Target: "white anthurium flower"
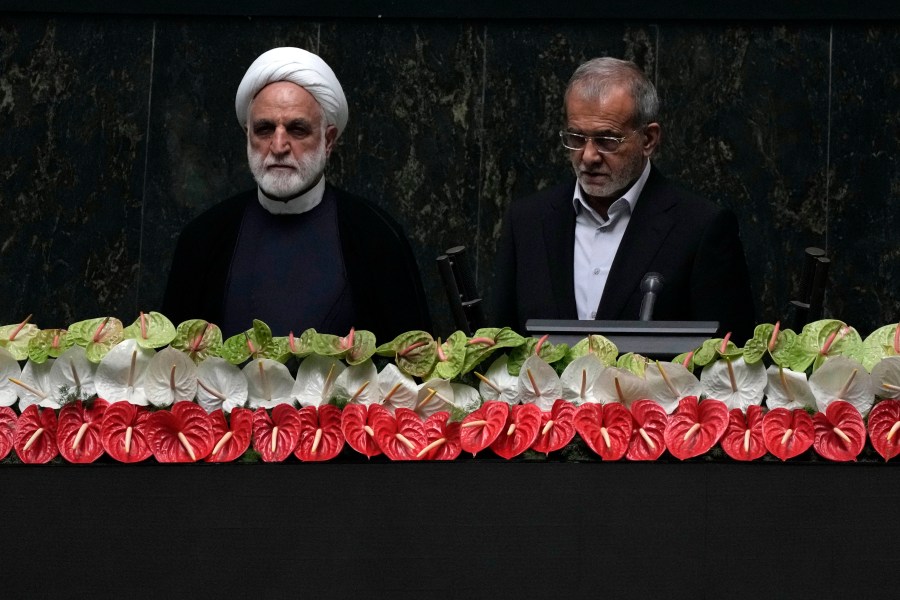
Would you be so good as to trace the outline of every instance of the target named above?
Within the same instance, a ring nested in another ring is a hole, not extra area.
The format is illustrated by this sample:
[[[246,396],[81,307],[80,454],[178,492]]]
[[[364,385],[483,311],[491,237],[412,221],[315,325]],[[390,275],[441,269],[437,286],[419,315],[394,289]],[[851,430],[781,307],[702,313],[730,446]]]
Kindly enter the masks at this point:
[[[480,380],[479,389],[482,398],[492,400],[499,400],[511,405],[518,403],[518,378],[510,374],[508,370],[508,358],[507,354],[501,354],[491,365],[485,374],[475,373]]]
[[[0,406],[12,406],[18,398],[20,391],[28,393],[10,379],[21,382],[22,372],[18,362],[6,349],[0,347]]]
[[[382,404],[393,413],[396,408],[407,408],[414,411],[418,403],[418,386],[410,376],[404,373],[392,363],[388,363],[378,376],[378,383]]]
[[[749,406],[761,404],[763,399],[767,383],[766,371],[761,361],[748,365],[741,356],[734,360],[720,359],[704,367],[700,379],[703,391],[709,397],[724,402],[729,410],[736,408],[745,411]]]
[[[253,409],[262,408],[271,408],[280,404],[293,404],[295,400],[292,393],[295,388],[295,381],[288,368],[283,364],[272,359],[265,358],[253,359],[245,365],[242,371],[247,382],[249,407]]]
[[[688,396],[700,396],[702,392],[701,382],[684,366],[676,363],[655,361],[647,365],[645,371],[645,378],[649,387],[651,398],[655,400],[670,414],[676,409],[680,400]]]
[[[453,397],[454,391],[449,381],[442,379],[431,379],[419,386],[417,397],[417,403],[414,410],[423,420],[435,413],[443,410],[449,411],[451,407],[455,406]]]
[[[153,357],[144,373],[144,391],[149,402],[158,407],[168,407],[179,401],[193,401],[197,392],[197,368],[194,362],[184,353],[171,347],[167,347],[159,352]]]
[[[146,406],[148,402],[144,388],[144,375],[156,353],[154,349],[140,347],[135,339],[126,339],[116,345],[106,354],[97,367],[95,382],[98,396],[112,403],[122,401],[126,401],[135,405]]]
[[[39,403],[41,407],[58,409],[70,397],[74,395],[82,399],[90,398],[96,391],[94,380],[97,365],[88,361],[84,348],[80,346],[73,346],[58,357],[51,368],[49,377],[50,391],[50,396]]]
[[[577,405],[587,402],[598,402],[595,398],[596,391],[595,386],[602,371],[607,368],[594,353],[590,353],[572,361],[565,369],[560,377],[562,389],[562,398],[570,401]]]
[[[20,413],[32,405],[38,405],[50,397],[51,384],[50,375],[55,358],[48,358],[44,363],[36,363],[30,360],[26,361],[21,373],[21,377],[18,379],[17,392],[19,396],[19,401],[18,405]]]
[[[874,404],[874,391],[871,377],[862,364],[857,361],[844,356],[836,356],[829,359],[811,375],[809,382],[812,391],[816,399],[816,406],[820,412],[824,412],[832,401],[840,399],[848,402],[858,409],[864,418]]]
[[[379,389],[377,369],[372,360],[369,359],[359,364],[349,366],[339,374],[335,380],[334,389],[334,396],[349,403],[369,405],[381,402],[382,396]]]
[[[543,411],[550,411],[555,401],[562,397],[562,385],[559,377],[554,369],[538,355],[534,355],[525,360],[521,368],[518,379],[518,399],[523,403],[534,403]]]
[[[463,413],[467,414],[472,412],[478,408],[482,403],[482,398],[477,389],[468,385],[459,383],[451,383],[453,394],[452,402],[453,406]]]
[[[790,410],[809,408],[815,408],[816,402],[805,373],[795,371],[775,365],[770,365],[766,371],[768,382],[765,392],[766,404],[769,409],[782,408]]]
[[[298,369],[297,376],[293,384],[293,388],[290,394],[293,400],[301,406],[318,406],[328,403],[334,394],[336,380],[347,367],[337,358],[312,354],[303,360]]]
[[[617,367],[608,367],[601,371],[594,384],[594,397],[588,401],[604,404],[618,402],[629,408],[634,401],[651,398],[650,388],[646,380],[625,369]]]
[[[197,372],[198,387],[197,392],[197,403],[209,413],[221,408],[226,413],[230,414],[233,409],[246,406],[249,395],[247,379],[238,367],[219,357],[208,357],[199,364]]]
[[[874,365],[871,372],[871,376],[874,392],[878,396],[884,398],[900,398],[900,356],[889,356],[884,358]]]

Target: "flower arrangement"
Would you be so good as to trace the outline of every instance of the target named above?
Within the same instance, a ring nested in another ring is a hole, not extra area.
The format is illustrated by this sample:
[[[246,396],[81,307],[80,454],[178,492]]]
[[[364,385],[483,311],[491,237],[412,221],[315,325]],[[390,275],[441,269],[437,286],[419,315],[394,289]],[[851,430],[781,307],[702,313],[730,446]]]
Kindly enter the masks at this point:
[[[274,337],[266,323],[256,320],[249,330],[225,340],[216,324],[193,319],[175,326],[164,315],[150,311],[127,326],[114,317],[84,320],[63,329],[40,329],[29,321],[0,327],[0,458],[10,463],[93,462],[105,455],[119,462],[225,462],[238,460],[325,461],[349,452],[368,457],[384,454],[390,460],[447,460],[486,452],[507,459],[529,453],[580,457],[582,448],[603,460],[655,460],[667,454],[681,460],[716,453],[741,461],[816,455],[832,461],[854,461],[865,451],[885,462],[900,453],[900,324],[883,326],[865,338],[840,320],[819,320],[796,332],[769,323],[756,326],[754,337],[741,348],[726,338],[708,340],[695,350],[666,362],[620,352],[607,338],[592,334],[571,347],[522,336],[507,328],[483,328],[470,337],[459,331],[443,340],[423,331],[410,331],[379,345],[371,332],[352,330],[344,337],[307,330],[298,336]]]

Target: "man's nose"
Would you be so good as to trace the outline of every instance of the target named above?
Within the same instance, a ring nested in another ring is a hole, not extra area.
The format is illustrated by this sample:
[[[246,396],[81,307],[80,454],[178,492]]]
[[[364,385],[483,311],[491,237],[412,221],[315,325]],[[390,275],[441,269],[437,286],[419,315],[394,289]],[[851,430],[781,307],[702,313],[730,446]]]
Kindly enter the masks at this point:
[[[278,125],[275,130],[272,140],[271,149],[274,154],[284,154],[290,151],[289,139],[285,128]]]
[[[588,140],[582,152],[582,162],[589,163],[593,163],[602,162],[604,159],[603,154],[597,150],[594,140]]]

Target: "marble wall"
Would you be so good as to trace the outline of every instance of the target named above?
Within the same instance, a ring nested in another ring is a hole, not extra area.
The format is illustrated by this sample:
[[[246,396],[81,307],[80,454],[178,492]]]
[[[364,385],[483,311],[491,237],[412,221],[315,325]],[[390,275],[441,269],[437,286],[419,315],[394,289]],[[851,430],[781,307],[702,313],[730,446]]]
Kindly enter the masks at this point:
[[[450,246],[466,244],[481,290],[490,295],[493,256],[503,210],[515,198],[555,182],[568,173],[566,158],[557,141],[564,84],[576,65],[591,56],[610,55],[636,60],[656,81],[663,104],[664,142],[656,163],[671,176],[739,214],[761,323],[788,317],[806,245],[824,247],[833,262],[824,312],[858,327],[863,334],[900,318],[900,248],[895,233],[900,223],[900,22],[673,21],[401,20],[30,14],[0,14],[0,303],[0,325],[17,322],[32,312],[39,327],[58,327],[85,318],[114,314],[129,323],[138,313],[159,307],[176,235],[192,215],[253,184],[246,167],[243,134],[234,117],[234,92],[247,66],[262,50],[281,45],[303,46],[320,54],[339,75],[350,103],[350,121],[330,164],[330,180],[385,207],[407,229],[418,258],[439,334],[454,329],[434,259]]]

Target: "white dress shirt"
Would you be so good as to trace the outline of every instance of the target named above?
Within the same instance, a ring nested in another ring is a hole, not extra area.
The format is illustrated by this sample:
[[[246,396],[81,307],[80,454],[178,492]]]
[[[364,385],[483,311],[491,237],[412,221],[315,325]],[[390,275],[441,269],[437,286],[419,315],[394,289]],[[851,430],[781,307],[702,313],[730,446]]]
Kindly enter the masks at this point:
[[[622,197],[613,202],[608,211],[609,218],[604,220],[584,199],[580,185],[576,182],[573,201],[576,218],[574,249],[574,287],[578,318],[585,320],[592,320],[596,318],[596,313],[607,282],[612,263],[630,220],[631,215],[650,173],[650,163],[648,160],[641,175]]]

